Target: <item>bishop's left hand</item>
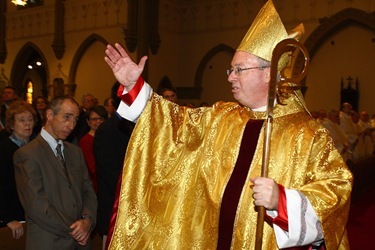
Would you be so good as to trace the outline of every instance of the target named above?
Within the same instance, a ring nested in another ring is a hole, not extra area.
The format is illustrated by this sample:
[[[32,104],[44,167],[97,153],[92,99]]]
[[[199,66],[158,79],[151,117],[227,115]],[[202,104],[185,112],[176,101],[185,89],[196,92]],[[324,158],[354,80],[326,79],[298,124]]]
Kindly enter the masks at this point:
[[[254,203],[257,206],[263,206],[268,210],[276,210],[278,209],[279,197],[279,189],[277,183],[272,179],[264,177],[258,177],[254,178],[249,179],[252,183],[251,187],[253,191],[253,195]]]

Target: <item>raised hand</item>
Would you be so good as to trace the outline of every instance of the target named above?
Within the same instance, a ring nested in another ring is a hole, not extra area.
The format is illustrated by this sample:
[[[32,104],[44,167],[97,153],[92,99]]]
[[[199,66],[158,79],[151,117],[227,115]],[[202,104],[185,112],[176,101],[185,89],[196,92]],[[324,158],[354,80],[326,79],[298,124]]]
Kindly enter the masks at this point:
[[[113,71],[114,75],[119,83],[123,85],[129,92],[136,82],[143,71],[147,57],[147,56],[142,57],[139,64],[134,63],[125,50],[120,44],[116,43],[114,48],[112,45],[107,45],[106,52],[105,50],[106,55],[104,59]]]

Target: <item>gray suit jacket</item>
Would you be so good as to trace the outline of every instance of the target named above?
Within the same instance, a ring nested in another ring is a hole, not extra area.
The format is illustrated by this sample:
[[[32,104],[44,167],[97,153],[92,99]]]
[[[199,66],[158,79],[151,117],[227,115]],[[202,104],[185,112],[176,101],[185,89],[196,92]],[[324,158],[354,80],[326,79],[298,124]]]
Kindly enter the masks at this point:
[[[89,178],[87,169],[83,155],[79,147],[68,142],[64,142],[64,153],[68,174],[68,179],[59,163],[53,151],[40,134],[35,139],[15,152],[14,156],[15,172],[17,187],[20,199],[25,211],[28,225],[27,230],[26,249],[30,250],[51,249],[80,249],[75,240],[70,237],[70,225],[81,217],[82,214],[90,215],[96,222],[96,215],[97,203],[96,196]],[[90,244],[85,248],[90,250]]]

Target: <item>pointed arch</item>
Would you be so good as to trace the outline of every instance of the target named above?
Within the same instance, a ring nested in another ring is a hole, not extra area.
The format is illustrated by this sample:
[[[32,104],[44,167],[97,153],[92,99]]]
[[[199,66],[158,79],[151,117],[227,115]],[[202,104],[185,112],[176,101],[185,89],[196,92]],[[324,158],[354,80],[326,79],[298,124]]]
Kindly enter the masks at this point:
[[[79,47],[73,59],[70,69],[70,73],[68,79],[70,84],[75,84],[76,82],[76,76],[78,65],[86,51],[92,44],[96,42],[100,42],[104,44],[106,46],[109,42],[101,36],[96,34],[93,34],[91,35],[85,39]]]
[[[28,75],[28,65],[34,61],[40,59],[42,64],[40,67],[34,69],[40,78],[40,82],[38,82],[38,87],[43,96],[47,97],[47,88],[49,76],[49,72],[46,58],[41,50],[35,44],[31,42],[27,42],[18,52],[12,65],[10,80],[11,84],[18,90],[20,96],[25,96],[27,91],[27,85],[25,77]]]
[[[177,87],[177,92],[181,95],[181,99],[199,99],[201,98],[202,86],[202,81],[205,69],[210,60],[217,54],[223,52],[228,53],[232,56],[234,55],[235,51],[236,50],[227,45],[223,44],[219,44],[213,48],[205,54],[200,62],[196,71],[194,82],[194,87]]]
[[[375,12],[371,13],[367,13],[361,10],[356,9],[352,8],[349,8],[337,13],[329,18],[322,18],[320,21],[321,24],[315,29],[307,39],[304,44],[309,53],[311,61],[321,45],[332,36],[346,28],[353,25],[360,26],[375,32]],[[294,76],[295,75],[300,73],[304,66],[304,59],[302,54],[300,53],[297,58],[295,64],[293,72]],[[306,91],[306,77],[301,83]]]
[[[232,55],[233,56],[235,52],[235,49],[227,45],[224,44],[220,44],[218,45],[206,53],[206,54],[202,59],[197,69],[194,82],[195,83],[195,87],[202,87],[202,80],[204,72],[204,70],[209,61],[218,53],[222,52],[226,52]]]

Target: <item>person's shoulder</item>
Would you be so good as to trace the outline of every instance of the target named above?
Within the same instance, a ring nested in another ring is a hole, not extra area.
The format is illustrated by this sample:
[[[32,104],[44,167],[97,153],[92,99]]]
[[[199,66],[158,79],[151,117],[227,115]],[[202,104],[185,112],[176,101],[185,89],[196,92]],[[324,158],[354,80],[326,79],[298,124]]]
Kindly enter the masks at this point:
[[[236,116],[240,114],[246,113],[247,108],[237,102],[219,101],[215,102],[212,106],[196,108],[197,112],[204,112],[211,113],[216,116],[223,117],[232,116],[232,115]]]
[[[6,152],[9,150],[17,149],[19,147],[13,142],[12,141],[9,137],[7,138],[3,138],[5,139],[0,140],[0,151],[1,153]]]
[[[64,143],[64,148],[67,148],[73,150],[80,150],[80,149],[79,145],[77,145],[73,143],[66,141],[62,142]]]
[[[45,141],[41,135],[39,135],[37,136],[29,141],[30,142],[25,145],[20,148],[23,148],[29,149],[32,148],[41,149],[43,147],[48,145],[47,141]]]
[[[80,146],[73,143],[67,142],[68,141],[64,141],[64,152],[69,152],[69,154],[71,154],[73,158],[76,157],[81,157],[83,154],[82,150]]]
[[[0,147],[5,147],[3,146],[9,144],[10,140],[11,141],[9,137],[5,137],[1,139],[0,142]]]
[[[283,120],[283,122],[278,121],[280,122],[277,123],[285,124],[287,127],[300,130],[304,130],[305,132],[310,131],[311,133],[315,133],[317,131],[324,129],[324,126],[318,121],[309,115],[307,112],[301,111],[302,112],[298,112],[279,117],[280,120]]]
[[[92,140],[94,136],[90,135],[92,134],[86,133],[80,140],[80,142],[84,142],[91,141]]]
[[[99,126],[95,133],[95,138],[99,132],[99,134],[110,132],[113,132],[118,128],[119,124],[120,123],[122,118],[120,118],[114,115],[115,116],[112,116],[107,119],[102,123]]]
[[[31,157],[38,155],[40,155],[40,152],[43,152],[45,147],[49,145],[48,144],[41,136],[37,136],[37,137],[33,139],[28,143],[25,145],[21,147],[16,150],[15,155],[19,154],[23,154],[28,155]]]
[[[8,133],[6,129],[2,129],[0,132],[0,141],[1,141],[9,137],[10,135],[9,131]]]

